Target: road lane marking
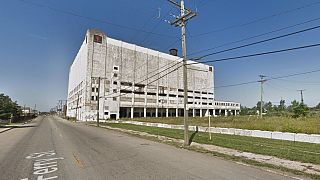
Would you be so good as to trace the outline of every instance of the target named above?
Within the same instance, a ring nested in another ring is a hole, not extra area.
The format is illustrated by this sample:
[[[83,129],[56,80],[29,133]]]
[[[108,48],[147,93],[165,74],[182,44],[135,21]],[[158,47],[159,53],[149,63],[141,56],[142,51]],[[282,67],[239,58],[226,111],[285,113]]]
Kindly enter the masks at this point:
[[[37,180],[44,180],[57,179],[58,177],[59,176],[54,176],[51,174],[57,171],[58,171],[58,160],[62,160],[65,158],[61,157],[56,157],[56,153],[54,150],[50,150],[52,151],[40,152],[30,154],[26,157],[25,158],[27,159],[34,160],[33,165],[33,174],[37,176]],[[23,178],[25,179],[20,179],[23,180],[28,180],[28,178]]]

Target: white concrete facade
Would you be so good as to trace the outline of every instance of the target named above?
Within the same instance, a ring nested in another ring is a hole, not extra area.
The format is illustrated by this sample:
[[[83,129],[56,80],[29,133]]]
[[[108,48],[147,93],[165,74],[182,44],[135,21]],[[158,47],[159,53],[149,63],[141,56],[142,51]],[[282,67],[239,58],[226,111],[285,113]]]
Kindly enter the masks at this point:
[[[86,34],[85,39],[73,63],[70,67],[68,93],[67,116],[72,117],[77,117],[78,120],[96,120],[97,108],[98,90],[100,94],[99,113],[99,119],[118,119],[124,117],[131,118],[138,117],[183,116],[183,88],[181,58],[157,51],[107,37],[103,32],[96,30],[88,30]],[[240,104],[231,102],[218,102],[214,100],[214,67],[203,64],[193,64],[188,67],[188,100],[189,116],[196,116],[221,115],[236,115],[240,109]],[[98,89],[98,84],[97,77],[101,77],[100,84],[100,89]]]

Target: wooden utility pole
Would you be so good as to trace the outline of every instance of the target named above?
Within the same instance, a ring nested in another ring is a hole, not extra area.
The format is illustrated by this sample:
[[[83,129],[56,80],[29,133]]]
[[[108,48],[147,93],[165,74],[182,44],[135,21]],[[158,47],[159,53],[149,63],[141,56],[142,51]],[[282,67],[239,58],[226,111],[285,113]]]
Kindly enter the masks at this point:
[[[98,77],[98,85],[97,100],[97,125],[99,128],[99,109],[100,95],[100,79],[102,78]]]
[[[180,8],[180,17],[177,17],[174,21],[170,22],[171,25],[175,25],[176,27],[180,26],[181,28],[182,36],[181,38],[182,42],[182,46],[183,66],[183,74],[184,94],[184,145],[188,146],[189,144],[188,125],[188,106],[187,108],[188,100],[188,93],[187,82],[188,84],[187,77],[187,65],[186,60],[187,62],[186,43],[186,22],[192,18],[197,15],[196,13],[191,10],[187,8],[185,8],[184,1],[185,0],[181,0],[180,4],[173,0],[167,0],[171,3]]]
[[[257,81],[261,83],[261,87],[260,98],[260,118],[262,118],[263,108],[264,103],[263,102],[263,83],[267,81],[268,80],[263,79],[267,76],[261,75],[259,75],[260,79],[260,81]]]
[[[300,92],[301,100],[301,104],[304,104],[303,91],[307,91],[305,89],[301,90],[296,90]]]

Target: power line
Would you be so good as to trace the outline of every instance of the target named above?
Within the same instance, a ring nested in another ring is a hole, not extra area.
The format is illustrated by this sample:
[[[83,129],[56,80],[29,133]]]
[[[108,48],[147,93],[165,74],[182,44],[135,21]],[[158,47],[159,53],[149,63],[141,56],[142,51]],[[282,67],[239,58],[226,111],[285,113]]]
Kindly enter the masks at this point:
[[[314,19],[310,19],[310,20],[299,23],[292,25],[281,28],[267,32],[260,34],[249,37],[235,41],[234,41],[227,43],[223,44],[210,48],[198,51],[192,52],[194,53],[189,54],[189,56],[192,55],[204,52],[215,49],[229,45],[241,42],[252,39],[263,36],[277,32],[291,28],[295,27],[309,23],[319,20],[320,20],[320,18],[316,18]]]
[[[225,50],[220,51],[208,54],[210,55],[203,56],[206,57],[215,54],[216,54],[233,50],[242,48],[269,41],[285,37],[297,34],[308,31],[320,28],[320,26],[315,26],[317,27],[313,27],[305,29],[287,34],[264,40],[248,44],[232,48]],[[243,41],[257,37],[265,35],[279,31],[290,28],[298,26],[304,24],[312,22],[320,19],[320,18],[317,18],[313,19],[300,23],[286,27],[282,28],[272,31],[258,35],[247,38],[237,41],[236,41],[222,45],[212,48],[206,50],[208,50],[220,47],[231,44]],[[167,47],[171,47],[173,43],[174,44],[180,41],[182,39],[180,38],[178,39],[177,39],[171,44]],[[202,58],[204,57],[193,59],[194,60],[198,60]],[[204,50],[200,52],[207,51],[205,50]],[[193,53],[189,55],[196,54],[194,53]],[[163,67],[165,67],[164,65]]]
[[[110,21],[100,19],[92,17],[86,16],[69,11],[64,10],[56,8],[46,5],[28,1],[24,0],[17,0],[27,4],[32,5],[37,7],[46,8],[52,11],[57,12],[63,14],[72,16],[96,22],[111,25],[120,28],[125,29],[142,32],[142,33],[146,33],[154,35],[159,36],[170,38],[175,38],[175,36],[173,36],[166,34],[155,33],[153,32],[128,26],[115,23],[114,23]]]
[[[198,64],[208,62],[218,62],[232,60],[251,57],[258,56],[260,56],[269,54],[273,54],[283,52],[292,51],[296,50],[303,49],[320,46],[320,44],[311,44],[313,45],[309,45],[291,48],[273,51],[264,52],[260,53],[253,54],[241,56],[227,58],[214,60],[207,61],[201,62],[195,62],[187,64],[187,65]],[[301,75],[309,74],[311,73],[320,72],[320,70],[313,70],[315,71],[311,71],[293,74],[283,76],[273,77],[268,78],[265,80],[272,80],[279,79],[296,76]],[[214,88],[222,88],[236,86],[254,83],[256,83],[259,81],[250,81],[248,82],[240,83],[228,85],[220,86]],[[153,81],[152,82],[148,82],[148,84],[150,84],[156,81],[173,72],[179,69],[179,68],[183,66],[181,64],[180,66],[165,74],[159,77]],[[140,82],[139,83],[143,82],[153,77],[162,73],[168,69],[170,68],[167,68],[157,73],[152,76],[147,78]],[[174,65],[175,66],[182,62],[179,62]],[[112,93],[107,96],[111,95],[116,93]]]
[[[272,18],[280,16],[286,14],[294,12],[300,10],[317,5],[320,3],[320,1],[316,1],[318,2],[315,2],[302,6],[292,9],[288,10],[278,13],[273,14],[269,16],[266,16],[261,18],[255,19],[255,20],[240,24],[234,25],[229,26],[215,30],[210,31],[203,33],[198,34],[191,37],[189,38],[191,38],[208,35],[209,34],[215,33],[227,30],[235,28],[237,28],[245,26],[256,23],[262,21]]]
[[[269,81],[273,80],[277,80],[286,78],[291,77],[298,76],[320,72],[320,69],[316,70],[315,70],[303,72],[291,74],[279,76],[267,78],[265,80]],[[255,81],[251,81],[240,83],[225,85],[213,87],[216,89],[220,88],[224,88],[238,86],[250,84],[254,84],[260,82],[256,80]]]
[[[311,48],[320,46],[320,43],[316,44],[314,44],[302,46],[290,48],[278,50],[272,51],[263,52],[259,53],[252,54],[240,56],[232,57],[225,58],[212,60],[202,61],[190,63],[188,63],[188,65],[197,64],[199,64],[211,62],[215,62],[228,61],[233,60],[246,58],[260,56],[264,55],[275,54],[285,52],[298,50],[303,49]]]
[[[320,28],[320,26],[315,26],[313,27],[301,30],[286,34],[274,37],[259,41],[243,45],[231,48],[224,50],[223,50],[216,52],[211,53],[195,58],[191,58],[191,60],[199,60],[209,56],[226,52],[251,46],[275,40],[290,36],[302,33],[313,30],[318,29]]]

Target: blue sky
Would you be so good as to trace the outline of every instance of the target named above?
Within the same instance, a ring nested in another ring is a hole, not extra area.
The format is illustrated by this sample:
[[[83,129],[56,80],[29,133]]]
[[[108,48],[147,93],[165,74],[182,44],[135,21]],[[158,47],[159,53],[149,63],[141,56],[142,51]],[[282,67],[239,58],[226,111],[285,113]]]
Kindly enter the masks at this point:
[[[0,13],[0,91],[10,96],[21,105],[34,106],[35,103],[40,110],[45,111],[56,105],[58,99],[66,99],[67,95],[68,74],[69,68],[78,50],[88,28],[96,28],[101,30],[111,37],[161,51],[166,52],[172,47],[177,47],[181,53],[179,40],[181,30],[164,22],[173,18],[170,14],[179,14],[177,10],[165,0],[99,0],[70,0],[66,1],[58,0],[1,0]],[[192,9],[197,9],[198,15],[187,24],[187,46],[188,54],[245,38],[264,33],[320,17],[320,2],[313,0],[270,0],[266,1],[246,0],[186,0],[186,5]],[[260,73],[271,77],[320,69],[320,47],[297,51],[210,64],[215,65],[215,85],[219,86],[257,80]],[[320,72],[311,74],[278,80],[268,81],[265,85],[264,100],[278,103],[282,97],[289,103],[295,99],[301,99],[297,89],[307,89],[304,93],[305,102],[312,107],[320,102]],[[209,60],[306,45],[320,43],[320,29],[257,45],[208,57],[203,60]],[[244,106],[254,106],[259,99],[260,85],[256,83],[247,85],[216,89],[216,99],[241,102]],[[312,22],[264,36],[239,43],[222,47],[215,50],[220,50],[320,25],[320,19]],[[216,51],[213,50],[193,55],[193,57]],[[82,17],[69,14],[63,12],[71,12]],[[212,32],[205,35],[199,36],[199,34]],[[92,19],[103,20],[99,22]],[[161,9],[159,18],[159,8]]]

